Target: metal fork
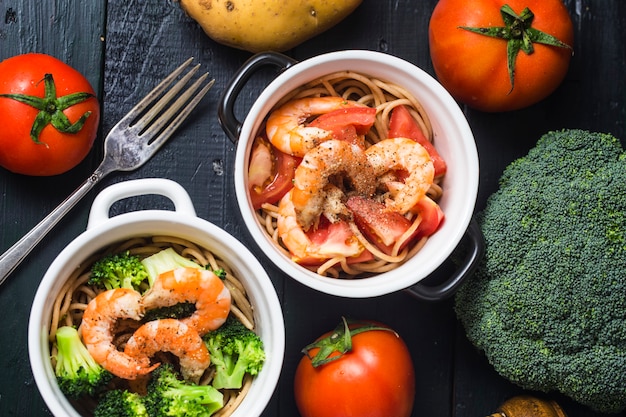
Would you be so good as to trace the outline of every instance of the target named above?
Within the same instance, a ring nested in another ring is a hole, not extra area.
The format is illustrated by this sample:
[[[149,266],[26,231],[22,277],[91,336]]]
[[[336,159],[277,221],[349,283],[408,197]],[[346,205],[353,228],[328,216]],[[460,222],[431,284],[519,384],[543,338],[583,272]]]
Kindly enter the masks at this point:
[[[131,171],[137,169],[152,157],[182,123],[214,84],[214,80],[207,81],[208,73],[203,74],[172,103],[171,102],[187,84],[199,69],[200,65],[193,66],[169,91],[165,92],[175,79],[180,76],[191,63],[194,58],[189,58],[158,85],[112,128],[104,142],[104,158],[94,173],[67,198],[37,225],[4,253],[0,257],[0,286],[11,273],[41,240],[75,205],[83,197],[104,177],[113,171]]]

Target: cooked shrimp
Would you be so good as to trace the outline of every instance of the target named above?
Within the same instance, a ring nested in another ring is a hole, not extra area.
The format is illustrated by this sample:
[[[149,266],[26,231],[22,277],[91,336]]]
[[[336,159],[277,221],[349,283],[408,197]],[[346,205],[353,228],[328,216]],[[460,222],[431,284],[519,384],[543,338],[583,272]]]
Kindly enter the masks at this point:
[[[169,352],[178,357],[182,375],[184,379],[197,383],[204,372],[210,366],[210,356],[207,348],[197,331],[179,320],[167,318],[148,322],[137,329],[126,343],[124,353],[139,361],[149,361],[156,352]]]
[[[304,231],[297,220],[295,209],[292,199],[293,189],[279,201],[277,224],[278,234],[284,245],[290,252],[294,261],[300,263],[314,263],[336,257],[349,257],[358,256],[364,249],[345,221],[332,223],[328,227],[333,231],[328,233],[328,237],[321,242],[314,242]]]
[[[298,221],[304,230],[308,230],[318,219],[321,212],[329,205],[324,202],[329,195],[328,185],[335,185],[331,188],[336,200],[336,190],[349,186],[354,187],[350,191],[362,195],[368,196],[374,193],[376,184],[374,173],[363,149],[356,145],[338,140],[332,139],[322,143],[307,153],[295,171],[293,192],[292,199]]]
[[[196,268],[179,268],[160,274],[150,289],[144,295],[142,300],[143,306],[146,310],[154,308],[167,307],[186,302],[194,302],[197,310],[189,317],[181,319],[186,324],[194,328],[201,336],[211,330],[217,329],[224,323],[230,311],[231,299],[231,293],[225,286],[221,279],[212,272],[207,270]]]
[[[432,184],[434,176],[434,168],[430,157],[425,148],[413,140],[405,138],[384,139],[366,149],[365,153],[369,162],[373,168],[376,177],[385,178],[384,183],[390,193],[390,197],[386,199],[385,204],[388,209],[404,214],[413,207],[426,193]],[[389,179],[385,174],[392,171],[403,172],[407,174],[403,181],[396,178]]]
[[[356,102],[339,97],[315,97],[313,98],[306,98],[289,101],[271,113],[266,124],[267,137],[274,146],[285,153],[301,157],[314,147],[332,137],[332,132],[323,129],[304,125],[308,118],[327,113],[334,110],[349,107],[362,106]]]
[[[103,292],[90,301],[83,315],[81,326],[82,338],[89,352],[98,363],[114,375],[125,379],[132,380],[153,370],[148,359],[138,359],[130,356],[119,350],[113,343],[114,333],[114,327],[118,319],[127,319],[140,320],[142,316],[141,299],[141,294],[131,289],[120,288]]]

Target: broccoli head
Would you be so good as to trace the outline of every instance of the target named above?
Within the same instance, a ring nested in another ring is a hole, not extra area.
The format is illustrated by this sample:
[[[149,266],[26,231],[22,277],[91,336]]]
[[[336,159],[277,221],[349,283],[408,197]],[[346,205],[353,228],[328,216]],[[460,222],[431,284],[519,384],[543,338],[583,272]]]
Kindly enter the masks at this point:
[[[139,257],[132,255],[128,251],[118,254],[111,254],[107,255],[95,262],[91,269],[91,274],[88,283],[108,290],[116,288],[128,288],[138,290],[143,282],[148,278],[147,272]]]
[[[144,403],[143,397],[136,393],[120,389],[108,391],[102,395],[94,410],[94,417],[149,417],[146,407]]]
[[[225,323],[219,328],[209,332],[203,337],[211,356],[211,363],[216,369],[212,384],[216,389],[240,389],[243,384],[243,379],[246,374],[256,375],[261,369],[265,360],[265,354],[262,341],[258,335],[246,327],[237,319],[230,314]]]
[[[83,396],[94,396],[109,383],[113,376],[110,372],[106,370],[95,361],[82,342],[76,329],[70,326],[64,326],[57,329],[56,336],[58,353],[56,359],[55,373],[61,391],[67,396],[72,399],[77,399]]]
[[[469,340],[484,353],[497,372],[522,388],[547,392],[556,390],[599,412],[618,412],[626,407],[626,264],[626,156],[619,141],[611,135],[576,130],[545,133],[527,155],[511,163],[501,177],[499,190],[489,197],[485,208],[476,216],[486,242],[485,256],[474,275],[461,286],[455,297],[455,310],[466,331]]]
[[[148,386],[148,393],[144,400],[150,417],[163,417],[170,416],[174,417],[183,416],[208,417],[223,407],[223,394],[210,385],[198,385],[182,381],[171,364],[166,363],[158,367],[152,374]]]

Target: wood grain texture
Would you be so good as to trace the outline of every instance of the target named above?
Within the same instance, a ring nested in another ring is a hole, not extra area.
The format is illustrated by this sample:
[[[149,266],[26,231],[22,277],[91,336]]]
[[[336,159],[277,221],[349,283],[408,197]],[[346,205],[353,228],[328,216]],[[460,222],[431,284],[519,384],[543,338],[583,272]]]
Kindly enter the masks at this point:
[[[234,194],[233,172],[235,145],[228,140],[218,123],[216,103],[235,72],[252,54],[220,45],[208,38],[195,22],[188,18],[175,0],[100,0],[78,1],[0,0],[0,59],[31,50],[55,55],[83,72],[97,89],[103,104],[102,132],[90,157],[73,172],[54,178],[27,178],[0,170],[0,251],[7,248],[70,193],[95,168],[101,156],[101,141],[105,134],[137,102],[178,65],[192,55],[217,82],[189,120],[149,163],[135,172],[112,174],[97,187],[101,189],[112,183],[140,177],[166,177],[181,183],[192,197],[198,216],[221,226],[248,246],[257,256],[269,274],[280,297],[286,321],[287,339],[285,362],[279,385],[263,417],[297,417],[292,391],[293,377],[302,347],[337,324],[341,316],[380,320],[395,328],[412,351],[418,380],[414,416],[471,417],[490,415],[503,400],[521,391],[497,375],[480,353],[470,345],[456,319],[451,300],[435,303],[420,302],[403,292],[373,299],[355,300],[340,299],[315,292],[293,281],[269,262],[244,228]],[[481,164],[478,209],[482,208],[508,162],[522,155],[548,130],[574,127],[609,132],[626,141],[626,48],[626,1],[565,0],[575,24],[575,54],[566,80],[552,96],[530,108],[503,114],[486,114],[462,107],[476,138]],[[32,298],[42,275],[62,248],[84,230],[91,201],[88,197],[31,255],[28,261],[0,288],[0,305],[10,314],[0,325],[0,416],[39,417],[49,415],[34,384],[30,370],[26,346],[26,325]],[[286,53],[299,61],[326,52],[348,49],[376,50],[398,56],[433,74],[427,42],[429,17],[438,0],[365,0],[357,10],[337,26]],[[256,74],[240,95],[235,109],[241,121],[265,86],[277,75],[270,70]],[[169,209],[168,201],[150,198],[123,202],[115,207],[115,212],[154,208]],[[569,417],[602,417],[560,396],[553,395],[563,406]]]
[[[504,169],[513,159],[525,155],[543,133],[564,128],[579,128],[594,131],[611,133],[626,143],[626,82],[623,74],[626,67],[626,49],[620,46],[626,38],[626,3],[617,1],[597,2],[586,0],[565,1],[574,23],[575,33],[574,54],[567,77],[555,93],[542,102],[523,110],[501,114],[488,114],[468,109],[465,112],[476,137],[481,166],[480,188],[477,210],[482,208],[488,196],[496,190],[499,178]],[[455,416],[464,417],[490,415],[505,399],[521,392],[520,388],[508,382],[495,373],[484,357],[467,342],[463,330],[459,325],[456,349],[454,386]],[[579,405],[564,396],[552,393],[551,397],[561,404],[569,417],[589,417],[602,415]]]
[[[86,77],[101,97],[104,50],[105,11],[106,1],[92,0],[85,2],[71,0],[61,1],[18,0],[14,1],[0,0],[0,61],[22,53],[36,52],[49,54],[74,67]],[[34,383],[28,358],[26,331],[31,303],[39,281],[47,268],[64,246],[85,228],[87,201],[78,205],[70,216],[59,224],[57,229],[65,231],[46,237],[17,270],[14,277],[5,283],[0,293],[0,305],[5,313],[10,315],[11,319],[2,321],[0,325],[0,369],[2,373],[0,380],[0,416],[44,416],[49,414]],[[0,171],[0,251],[4,251],[47,214],[84,180],[91,173],[99,155],[95,150],[73,172],[50,178],[32,178]]]

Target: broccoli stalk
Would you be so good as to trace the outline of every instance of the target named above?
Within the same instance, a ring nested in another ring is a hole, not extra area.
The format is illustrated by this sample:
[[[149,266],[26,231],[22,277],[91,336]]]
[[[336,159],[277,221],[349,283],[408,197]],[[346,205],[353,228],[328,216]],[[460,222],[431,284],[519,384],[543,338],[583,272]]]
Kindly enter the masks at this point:
[[[157,277],[161,274],[178,268],[189,267],[203,269],[203,267],[195,262],[179,254],[172,248],[167,248],[156,253],[142,260],[141,262],[144,266],[147,272],[150,288],[152,286]]]
[[[120,389],[105,392],[94,410],[94,417],[149,417],[143,397],[136,393]]]
[[[108,290],[119,288],[127,288],[139,290],[141,285],[148,277],[147,271],[137,256],[132,255],[127,251],[123,253],[107,255],[95,262],[91,269],[91,273],[88,284],[96,286]]]
[[[219,328],[206,334],[204,340],[211,356],[211,364],[215,367],[216,371],[212,384],[217,389],[238,389],[242,387],[245,374],[256,375],[261,369],[265,360],[265,354],[262,341],[257,334],[247,328],[238,320],[230,315],[224,324]]]
[[[148,384],[148,393],[144,400],[150,417],[185,416],[208,417],[218,410],[223,407],[223,394],[210,385],[198,385],[185,382],[179,379],[179,375],[170,364],[166,363],[157,368],[153,373]]]
[[[619,141],[611,135],[575,130],[564,130],[543,135],[527,155],[511,163],[501,177],[499,190],[491,196],[477,219],[484,235],[486,246],[485,256],[474,276],[464,282],[456,294],[455,309],[470,341],[480,348],[498,373],[523,388],[547,392],[558,391],[598,411],[614,414],[626,408],[626,314],[626,172],[626,155]]]
[[[93,396],[106,386],[112,378],[112,374],[97,363],[90,354],[80,338],[76,329],[70,326],[63,326],[58,329],[56,333],[56,338],[58,351],[56,361],[55,372],[60,389],[67,396],[73,399],[77,399],[83,396]]]

